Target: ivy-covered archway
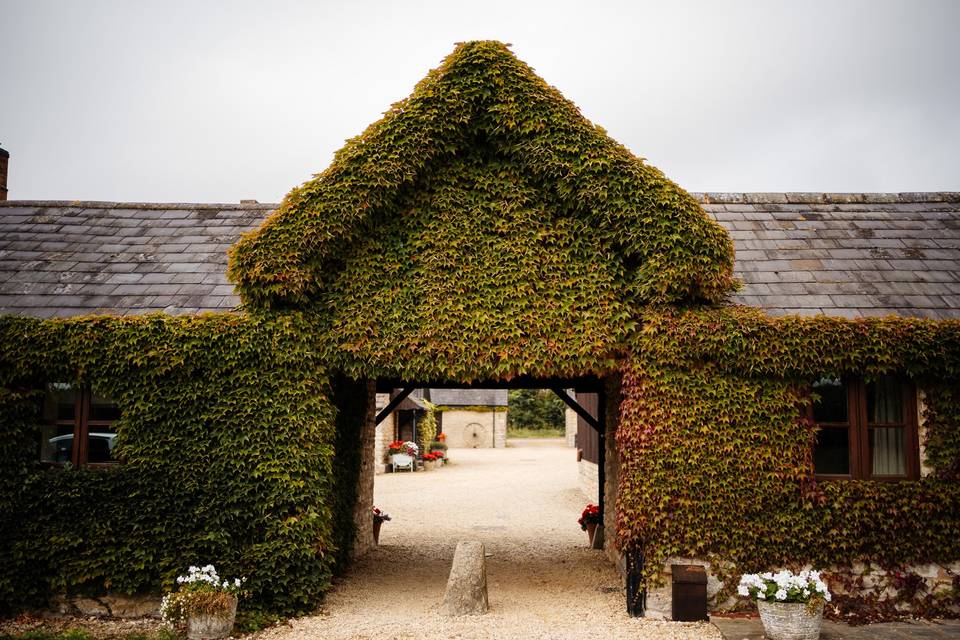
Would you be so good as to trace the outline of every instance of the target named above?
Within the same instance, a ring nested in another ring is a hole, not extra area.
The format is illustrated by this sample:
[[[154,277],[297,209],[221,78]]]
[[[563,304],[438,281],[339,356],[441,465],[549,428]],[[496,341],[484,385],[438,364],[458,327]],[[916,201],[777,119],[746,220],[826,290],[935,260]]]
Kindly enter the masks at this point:
[[[634,325],[637,313],[647,305],[723,301],[734,286],[732,242],[691,196],[584,118],[576,107],[498,42],[481,41],[461,44],[403,100],[339,151],[329,168],[287,195],[276,213],[232,248],[230,271],[247,309],[254,313],[292,307],[309,310],[324,327],[339,368],[354,376],[460,381],[509,379],[518,376],[576,376],[610,370],[617,349]]]
[[[584,119],[578,109],[497,41],[461,43],[411,94],[338,152],[330,168],[288,194],[275,214],[231,249],[230,273],[250,313],[264,313],[293,307],[311,314],[323,332],[333,368],[353,378],[468,384],[610,376],[641,311],[648,306],[723,302],[734,287],[732,242],[688,193]],[[371,460],[360,465],[360,491],[355,508],[362,550],[366,502],[372,499]],[[368,421],[357,441],[370,441],[373,424]]]

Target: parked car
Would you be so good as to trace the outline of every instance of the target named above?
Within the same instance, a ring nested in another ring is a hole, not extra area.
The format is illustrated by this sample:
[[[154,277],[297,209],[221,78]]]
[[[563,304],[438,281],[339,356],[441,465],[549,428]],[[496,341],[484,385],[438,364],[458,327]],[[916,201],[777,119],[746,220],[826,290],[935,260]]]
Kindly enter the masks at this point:
[[[93,463],[113,461],[112,451],[115,443],[116,433],[100,432],[90,432],[89,437],[87,461]],[[71,462],[74,434],[67,434],[50,438],[51,455],[49,461],[56,462]]]

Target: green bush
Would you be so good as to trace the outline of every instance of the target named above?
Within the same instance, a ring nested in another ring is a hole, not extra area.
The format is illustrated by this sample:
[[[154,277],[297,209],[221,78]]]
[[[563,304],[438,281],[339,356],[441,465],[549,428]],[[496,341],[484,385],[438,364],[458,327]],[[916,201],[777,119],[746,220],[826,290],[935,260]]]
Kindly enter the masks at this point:
[[[149,316],[132,318],[96,317],[51,321],[0,316],[0,600],[6,609],[42,603],[51,592],[158,592],[191,564],[213,563],[227,574],[248,576],[254,607],[277,612],[301,611],[312,605],[328,585],[339,546],[345,544],[333,525],[353,518],[337,512],[331,472],[334,449],[334,413],[324,366],[303,317],[293,314],[264,319],[232,315],[188,317]],[[91,385],[112,397],[122,409],[115,452],[124,463],[107,470],[45,468],[38,463],[39,423],[35,390],[52,381]],[[342,483],[355,492],[355,480]]]
[[[554,432],[565,430],[565,404],[553,391],[542,389],[520,389],[508,391],[509,409],[507,419],[507,427],[512,431],[520,430],[531,431],[545,430]]]

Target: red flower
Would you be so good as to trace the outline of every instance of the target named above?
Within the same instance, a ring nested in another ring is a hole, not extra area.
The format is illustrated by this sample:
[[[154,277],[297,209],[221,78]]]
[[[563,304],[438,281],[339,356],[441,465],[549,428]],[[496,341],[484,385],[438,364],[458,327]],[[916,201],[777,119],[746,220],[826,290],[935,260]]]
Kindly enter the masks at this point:
[[[584,531],[589,524],[600,524],[602,520],[602,515],[601,517],[599,506],[589,503],[584,509],[578,521],[578,523]]]

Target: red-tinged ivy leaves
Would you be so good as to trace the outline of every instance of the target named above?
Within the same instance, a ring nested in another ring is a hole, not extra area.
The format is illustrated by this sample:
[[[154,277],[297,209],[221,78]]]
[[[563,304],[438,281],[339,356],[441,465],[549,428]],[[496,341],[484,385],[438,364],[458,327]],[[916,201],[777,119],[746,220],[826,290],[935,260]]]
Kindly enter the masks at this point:
[[[952,562],[960,556],[960,379],[960,322],[896,318],[849,320],[836,318],[768,317],[759,310],[741,307],[649,308],[637,318],[642,327],[629,338],[632,350],[622,365],[622,400],[617,441],[621,462],[617,517],[619,546],[644,548],[648,584],[656,583],[663,562],[672,555],[712,558],[728,577],[791,563],[841,567],[860,560],[891,568],[905,563]],[[802,416],[810,400],[809,383],[824,375],[876,376],[894,373],[912,378],[924,392],[924,443],[930,473],[917,482],[816,482],[812,474],[812,447],[817,433],[814,425]]]

